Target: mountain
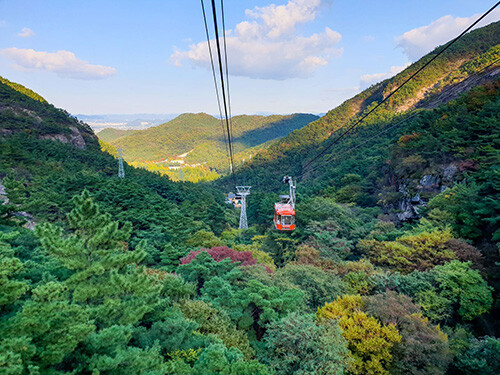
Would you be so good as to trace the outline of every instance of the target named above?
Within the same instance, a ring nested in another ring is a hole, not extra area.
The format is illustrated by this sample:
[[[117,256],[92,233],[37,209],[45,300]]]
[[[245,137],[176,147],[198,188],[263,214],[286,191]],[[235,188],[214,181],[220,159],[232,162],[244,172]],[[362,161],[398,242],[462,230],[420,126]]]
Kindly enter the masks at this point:
[[[113,146],[123,148],[126,161],[148,161],[172,158],[184,154],[186,163],[205,163],[220,170],[227,169],[227,162],[221,120],[204,113],[193,114],[189,113],[178,116],[169,122],[110,141]],[[292,131],[300,128],[317,119],[317,116],[306,114],[295,114],[284,116],[280,115],[262,116],[236,116],[232,118],[233,147],[235,155],[250,148],[260,146],[269,141],[286,135]]]
[[[22,86],[2,79],[0,83],[0,184],[3,189],[16,191],[9,199],[16,204],[8,209],[17,213],[19,221],[24,211],[34,221],[59,221],[72,208],[71,197],[85,189],[91,192],[106,212],[112,213],[116,218],[134,223],[134,233],[149,230],[152,222],[167,224],[186,222],[186,234],[199,227],[198,220],[202,220],[209,206],[219,207],[222,211],[223,195],[215,190],[199,187],[189,184],[175,184],[167,178],[125,164],[126,179],[117,179],[118,161],[107,152],[102,152],[99,140],[90,127],[64,111],[46,102],[41,96]],[[197,212],[187,209],[192,204],[197,207]]]
[[[138,113],[136,114],[97,114],[91,115],[81,114],[77,114],[74,116],[86,123],[96,132],[98,132],[106,128],[113,128],[131,130],[141,130],[164,123],[178,116],[178,114],[171,114]]]
[[[0,130],[3,137],[13,137],[23,134],[36,139],[45,139],[56,140],[65,144],[70,144],[80,149],[85,149],[89,144],[91,147],[97,145],[97,139],[88,125],[85,124],[70,116],[66,111],[56,108],[48,103],[39,95],[19,84],[13,83],[5,79],[0,77],[0,120],[1,126]]]
[[[0,76],[0,83],[4,84],[25,95],[35,100],[39,101],[43,103],[47,103],[47,101],[42,97],[38,94],[31,90],[19,84],[10,81]]]
[[[500,21],[468,33],[380,107],[363,122],[349,136],[345,137],[323,155],[307,170],[303,168],[348,127],[370,110],[437,53],[439,47],[395,76],[372,86],[333,109],[320,119],[282,138],[254,156],[251,163],[242,166],[239,172],[244,179],[266,189],[277,190],[280,186],[279,182],[284,174],[299,175],[308,180],[308,185],[312,187],[317,179],[317,186],[327,184],[328,179],[336,178],[329,184],[339,184],[343,174],[339,171],[335,175],[332,171],[336,169],[338,162],[327,162],[358,142],[364,142],[384,128],[389,128],[404,117],[416,112],[433,109],[454,99],[473,88],[497,80],[499,72],[497,66],[493,64],[500,56],[499,38],[500,32]],[[347,157],[353,162],[354,172],[364,176],[369,175],[368,167],[355,166],[354,158],[363,152],[359,149]],[[372,161],[378,163],[384,160],[382,155],[389,157],[387,145],[380,158]],[[356,162],[363,165],[368,161],[361,158]],[[371,165],[370,169],[377,169],[376,165]]]
[[[96,134],[98,135],[99,139],[105,142],[111,142],[121,137],[128,136],[136,133],[138,131],[136,130],[130,130],[111,128],[105,128],[103,129]]]
[[[226,374],[231,375],[316,374],[443,374],[498,374],[500,370],[500,260],[498,252],[500,212],[500,114],[499,47],[492,35],[499,35],[497,23],[469,34],[438,66],[438,74],[427,73],[401,93],[368,120],[338,142],[308,170],[302,167],[330,143],[329,134],[335,137],[344,120],[349,123],[388,93],[386,89],[406,74],[384,81],[329,112],[325,117],[278,140],[237,169],[234,180],[224,178],[209,184],[176,183],[165,177],[125,164],[125,178],[117,178],[117,162],[86,124],[45,102],[39,95],[15,83],[0,83],[0,374]],[[275,231],[272,218],[282,175],[289,172],[297,177],[296,231]],[[224,202],[222,193],[234,188],[233,182],[253,185],[247,202],[249,229],[237,229],[240,210]],[[262,138],[245,132],[243,144],[250,146]],[[206,115],[198,115],[201,130]]]
[[[456,235],[480,246],[486,256],[495,258],[494,244],[500,237],[498,227],[500,208],[496,202],[500,201],[498,174],[500,124],[500,68],[498,64],[500,57],[500,21],[466,35],[432,64],[351,132],[339,139],[345,128],[371,109],[434,55],[439,48],[422,58],[394,77],[374,85],[330,111],[322,118],[282,138],[254,156],[251,161],[241,166],[235,173],[235,184],[252,185],[252,193],[248,199],[248,221],[264,226],[272,220],[273,210],[272,204],[287,188],[280,183],[284,174],[298,178],[297,203],[297,225],[304,228],[318,215],[319,222],[329,215],[320,209],[321,204],[328,208],[330,200],[361,209],[367,209],[392,225],[418,225],[422,220],[437,227],[449,225]],[[233,183],[229,178],[218,180],[216,185],[223,188]],[[315,214],[307,214],[311,210],[313,197],[317,198],[317,210]]]

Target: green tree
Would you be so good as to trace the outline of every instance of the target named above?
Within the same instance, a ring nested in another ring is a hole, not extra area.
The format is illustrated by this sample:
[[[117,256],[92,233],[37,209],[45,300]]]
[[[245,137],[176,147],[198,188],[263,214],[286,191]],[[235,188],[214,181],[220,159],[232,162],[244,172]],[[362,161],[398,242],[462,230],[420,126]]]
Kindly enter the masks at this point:
[[[216,203],[212,203],[207,210],[207,214],[206,218],[209,226],[214,234],[220,235],[227,226],[225,223],[225,215],[223,207]]]
[[[172,272],[175,270],[180,263],[180,259],[188,254],[190,250],[185,249],[180,246],[176,246],[174,247],[171,243],[167,243],[161,253],[160,258],[160,263],[167,271]]]
[[[492,233],[499,219],[498,213],[500,209],[498,205],[498,200],[494,196],[486,195],[482,192],[483,186],[474,182],[458,184],[438,195],[429,201],[428,209],[446,212],[451,220],[450,224],[457,235],[463,238],[476,240],[483,235],[488,236]]]
[[[26,302],[20,312],[13,320],[11,329],[16,335],[29,337],[31,343],[36,347],[33,359],[42,369],[61,363],[69,354],[95,330],[95,326],[91,320],[89,312],[83,307],[74,303],[70,303],[67,288],[63,283],[49,282],[47,284],[39,286],[32,291],[33,299]]]
[[[256,360],[247,362],[243,360],[242,355],[237,349],[228,349],[220,344],[213,344],[202,351],[199,358],[193,367],[195,374],[218,375],[216,374],[227,375],[268,375],[269,372],[266,366],[255,361]]]
[[[209,248],[221,246],[223,245],[223,241],[214,234],[213,232],[205,230],[200,230],[195,233],[191,238],[186,241],[187,244],[192,247],[197,248],[203,247],[204,248]]]
[[[287,375],[326,374],[341,375],[347,369],[349,361],[346,340],[342,337],[341,332],[336,322],[330,322],[323,324],[317,324],[313,315],[301,315],[293,313],[278,321],[274,321],[269,324],[265,339],[267,350],[267,361],[278,375]]]
[[[228,349],[234,347],[240,350],[247,359],[251,358],[254,352],[249,343],[248,337],[244,332],[236,328],[225,311],[216,309],[210,304],[206,302],[198,300],[186,300],[179,306],[181,310],[187,318],[194,321],[201,326],[197,329],[204,334],[216,334]]]
[[[176,272],[183,276],[186,281],[194,283],[197,287],[197,291],[200,292],[206,282],[217,276],[232,280],[238,277],[241,273],[236,264],[231,263],[231,259],[227,258],[217,263],[206,251],[201,251],[192,261],[186,264],[182,264],[177,268]]]
[[[127,241],[130,235],[131,227],[128,223],[120,228],[118,223],[111,220],[110,215],[102,213],[99,207],[85,190],[81,195],[75,196],[73,200],[76,207],[68,215],[68,223],[73,232],[66,237],[63,233],[63,229],[51,224],[44,223],[37,226],[37,232],[44,248],[61,262],[65,268],[71,270],[72,274],[65,282],[69,289],[72,302],[89,306],[92,317],[100,328],[116,324],[133,324],[138,322],[145,314],[153,309],[160,286],[137,265],[147,255],[141,249],[127,250]]]
[[[322,269],[309,265],[303,265],[290,263],[276,272],[273,278],[277,285],[287,289],[296,288],[304,291],[305,302],[310,311],[316,311],[317,308],[322,306],[326,303],[334,300],[340,295],[346,293],[346,287],[340,278],[335,273],[321,270]]]
[[[0,231],[0,312],[0,316],[7,310],[9,310],[12,304],[18,300],[28,289],[27,283],[23,281],[15,279],[15,275],[20,272],[23,266],[20,260],[14,256],[14,252],[10,245],[7,241],[11,240],[18,236],[18,232],[4,233]]]
[[[319,250],[322,257],[336,261],[342,260],[349,256],[352,248],[353,242],[343,238],[339,238],[339,233],[340,229],[338,223],[331,219],[329,219],[322,222],[313,221],[307,226],[305,231],[309,238],[308,243]]]
[[[481,339],[472,339],[466,351],[457,356],[455,366],[461,374],[482,375],[494,375],[500,373],[500,339],[492,337],[485,337]]]
[[[415,302],[421,307],[424,315],[434,321],[453,321],[459,319],[468,321],[490,310],[493,301],[492,296],[492,289],[486,282],[478,271],[471,268],[471,262],[461,262],[454,260],[443,265],[434,267],[431,271],[423,272],[415,271],[408,275],[396,276],[395,282],[399,291],[414,298]]]
[[[196,287],[194,284],[186,282],[181,276],[176,274],[166,273],[160,277],[162,284],[161,295],[167,299],[171,301],[176,302],[183,301],[188,299],[196,294]]]
[[[135,341],[140,348],[146,349],[150,349],[154,347],[159,347],[162,355],[166,357],[173,352],[181,350],[198,349],[204,347],[209,344],[209,340],[197,331],[200,325],[194,321],[186,319],[181,313],[168,311],[168,316],[166,316],[160,321],[154,322],[150,328],[142,327],[136,327],[133,337]]]
[[[167,367],[160,353],[160,348],[157,344],[151,348],[143,349],[129,345],[133,331],[131,326],[120,326],[116,325],[101,330],[89,336],[86,347],[82,355],[76,357],[76,373],[88,373],[108,375],[135,375],[140,374],[155,375],[159,375],[163,374],[167,371]]]
[[[492,293],[492,289],[481,276],[479,272],[470,268],[471,262],[464,263],[456,261],[452,261],[442,266],[437,266],[431,271],[442,296],[450,300],[457,308],[454,309],[463,320],[470,320],[484,313],[488,312],[491,307],[493,302]]]
[[[257,340],[261,340],[266,330],[266,324],[283,316],[290,312],[297,311],[303,303],[303,292],[295,289],[283,290],[277,287],[271,286],[267,286],[254,279],[250,280],[245,286],[235,289],[228,281],[218,277],[214,277],[206,283],[202,291],[202,297],[205,301],[210,302],[215,306],[225,310],[233,321],[237,322],[238,326],[243,329],[251,329],[252,334]]]

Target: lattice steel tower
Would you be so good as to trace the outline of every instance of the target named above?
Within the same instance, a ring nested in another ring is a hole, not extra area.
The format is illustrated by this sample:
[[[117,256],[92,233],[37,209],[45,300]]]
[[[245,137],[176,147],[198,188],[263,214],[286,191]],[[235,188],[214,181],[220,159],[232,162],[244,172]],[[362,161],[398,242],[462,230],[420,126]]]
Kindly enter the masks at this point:
[[[124,178],[125,176],[124,168],[123,163],[123,150],[120,148],[118,148],[119,162],[118,177],[120,178]]]
[[[250,190],[251,186],[236,186],[236,189],[238,194],[241,198],[241,211],[240,218],[239,229],[247,229],[248,227],[247,217],[246,212],[246,196],[250,195]]]

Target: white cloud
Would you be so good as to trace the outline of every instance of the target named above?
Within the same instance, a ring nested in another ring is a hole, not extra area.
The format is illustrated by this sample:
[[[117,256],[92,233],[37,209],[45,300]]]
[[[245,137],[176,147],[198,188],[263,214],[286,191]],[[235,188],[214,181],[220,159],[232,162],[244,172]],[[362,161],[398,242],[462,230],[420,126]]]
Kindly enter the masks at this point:
[[[53,53],[41,51],[36,51],[32,49],[20,49],[13,47],[0,50],[0,55],[10,60],[14,63],[14,68],[21,70],[42,70],[56,73],[59,77],[90,80],[106,78],[115,74],[117,69],[100,65],[92,65],[85,61],[78,59],[71,51],[58,51]]]
[[[481,14],[476,14],[470,17],[455,17],[448,15],[442,17],[426,26],[413,29],[396,38],[397,45],[403,50],[410,60],[415,61],[438,46],[442,45],[456,37],[471,24],[479,18]],[[500,20],[500,9],[496,9],[475,26],[475,28],[484,26],[492,22]]]
[[[19,37],[28,38],[35,35],[34,31],[29,28],[25,27],[24,27],[18,35]]]
[[[293,33],[297,24],[309,22],[315,19],[321,0],[291,0],[288,4],[277,6],[274,4],[264,7],[256,7],[252,10],[246,10],[245,14],[250,17],[257,20],[254,24],[260,23],[263,27],[267,37],[272,38],[278,38],[284,34]]]
[[[326,2],[322,0],[290,0],[287,4],[278,6],[274,4],[263,7],[257,7],[251,10],[246,10],[246,16],[251,20],[238,23],[234,30],[227,30],[226,39],[229,61],[230,74],[255,78],[281,80],[298,77],[308,77],[319,67],[327,65],[331,58],[340,56],[343,52],[343,48],[333,48],[342,39],[339,33],[326,27],[324,31],[306,37],[297,34],[296,26],[313,21],[316,17],[320,8]],[[206,42],[191,45],[187,51],[175,50],[171,57],[172,63],[181,67],[184,60],[188,60],[195,66],[210,67],[210,60]],[[211,45],[215,52],[215,43],[212,39]]]
[[[386,79],[394,76],[403,70],[411,64],[407,64],[404,66],[392,66],[388,72],[362,75],[360,78],[360,89],[364,89],[374,84]]]

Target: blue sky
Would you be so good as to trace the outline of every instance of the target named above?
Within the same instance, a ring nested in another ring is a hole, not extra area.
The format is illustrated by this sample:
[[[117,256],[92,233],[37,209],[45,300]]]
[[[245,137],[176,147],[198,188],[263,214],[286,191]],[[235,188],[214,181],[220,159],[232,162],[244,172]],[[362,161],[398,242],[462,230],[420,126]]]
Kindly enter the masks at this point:
[[[212,76],[207,64],[207,50],[200,4],[197,0],[118,1],[0,0],[0,75],[33,89],[55,105],[74,113],[96,114],[109,113],[148,113],[217,112]],[[484,0],[384,0],[332,0],[233,0],[225,2],[232,107],[234,114],[264,112],[282,113],[303,112],[321,113],[331,109],[369,85],[394,74],[432,48],[451,39],[495,2]],[[485,24],[500,19],[498,8]]]

